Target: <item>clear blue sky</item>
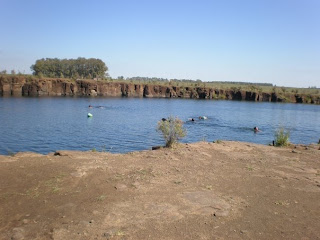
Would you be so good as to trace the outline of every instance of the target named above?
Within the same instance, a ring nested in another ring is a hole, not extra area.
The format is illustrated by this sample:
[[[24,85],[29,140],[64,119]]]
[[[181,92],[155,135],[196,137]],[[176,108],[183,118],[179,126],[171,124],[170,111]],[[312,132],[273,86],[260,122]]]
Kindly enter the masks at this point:
[[[0,42],[0,70],[7,69],[30,73],[30,66],[39,58],[63,58],[92,57],[102,59],[109,68],[109,74],[113,77],[123,76],[128,77],[138,76],[189,79],[200,79],[204,81],[236,81],[267,82],[282,86],[308,87],[313,86],[320,87],[320,0],[314,0],[154,0],[53,0],[0,0],[0,25],[1,29]]]

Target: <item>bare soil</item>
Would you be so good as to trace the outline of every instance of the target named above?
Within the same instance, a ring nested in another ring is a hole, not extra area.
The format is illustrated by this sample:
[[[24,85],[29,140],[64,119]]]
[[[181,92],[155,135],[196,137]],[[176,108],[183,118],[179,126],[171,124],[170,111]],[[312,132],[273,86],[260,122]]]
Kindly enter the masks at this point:
[[[119,154],[92,152],[58,151],[58,155],[51,154],[19,153],[14,156],[0,156],[0,239],[53,239],[57,240],[74,239],[254,239],[320,239],[320,154],[319,145],[279,148],[248,143],[228,142],[217,143],[202,142],[193,144],[180,144],[175,148]]]

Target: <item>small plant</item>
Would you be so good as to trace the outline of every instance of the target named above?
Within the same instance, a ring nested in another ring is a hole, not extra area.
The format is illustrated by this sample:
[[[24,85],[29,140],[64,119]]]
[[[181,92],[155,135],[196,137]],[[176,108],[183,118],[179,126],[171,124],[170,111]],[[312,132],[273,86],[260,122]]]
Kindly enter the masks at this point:
[[[107,152],[106,147],[106,145],[102,145],[101,148],[101,152]]]
[[[52,192],[55,193],[56,193],[58,192],[62,189],[56,186],[53,186],[52,188]]]
[[[253,171],[254,170],[252,166],[247,166],[247,170],[249,171]]]
[[[186,134],[186,132],[184,128],[183,127],[183,123],[179,118],[170,116],[168,119],[164,119],[158,122],[158,126],[157,130],[162,133],[162,135],[166,143],[166,147],[170,148],[174,146],[173,145],[177,143],[179,139],[183,138]]]
[[[96,152],[97,151],[96,148],[92,148],[91,150],[92,152]]]
[[[285,130],[282,128],[281,128],[277,130],[275,134],[275,146],[280,146],[278,147],[287,146],[290,144],[289,140],[290,132]]]
[[[115,236],[125,236],[126,235],[125,232],[124,232],[120,230],[118,230],[115,234]]]
[[[204,136],[203,135],[202,140],[203,142],[207,142],[207,138]]]
[[[12,157],[16,156],[15,155],[15,153],[9,150],[7,150],[8,155]]]
[[[107,197],[105,195],[101,195],[97,197],[96,200],[98,201],[102,201]]]

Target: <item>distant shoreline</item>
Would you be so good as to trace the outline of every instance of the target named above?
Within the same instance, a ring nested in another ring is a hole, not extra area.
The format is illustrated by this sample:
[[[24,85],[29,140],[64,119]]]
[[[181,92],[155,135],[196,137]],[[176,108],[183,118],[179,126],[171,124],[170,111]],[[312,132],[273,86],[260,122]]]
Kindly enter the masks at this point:
[[[78,80],[55,78],[38,78],[30,76],[18,75],[0,75],[0,96],[6,97],[18,97],[25,96],[36,97],[49,96],[92,97],[130,97],[153,98],[182,98],[186,99],[231,100],[261,102],[276,102],[297,103],[320,104],[320,93],[298,93],[298,90],[294,90],[288,91],[289,88],[273,88],[273,90],[268,92],[259,87],[251,86],[251,90],[243,87],[209,87],[204,83],[199,85],[177,84],[176,85],[168,83],[164,84],[146,83],[139,83],[122,81],[106,80]]]

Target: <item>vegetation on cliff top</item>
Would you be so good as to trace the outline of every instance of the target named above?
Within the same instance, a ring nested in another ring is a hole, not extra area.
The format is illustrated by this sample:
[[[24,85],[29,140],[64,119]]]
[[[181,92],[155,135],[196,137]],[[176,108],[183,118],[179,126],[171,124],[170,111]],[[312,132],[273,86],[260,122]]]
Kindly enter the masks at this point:
[[[80,57],[76,59],[68,59],[48,58],[37,60],[35,64],[30,67],[33,72],[33,74],[41,77],[64,78],[85,78],[89,79],[96,78],[104,78],[108,69],[106,65],[102,60],[93,58],[88,59]]]

